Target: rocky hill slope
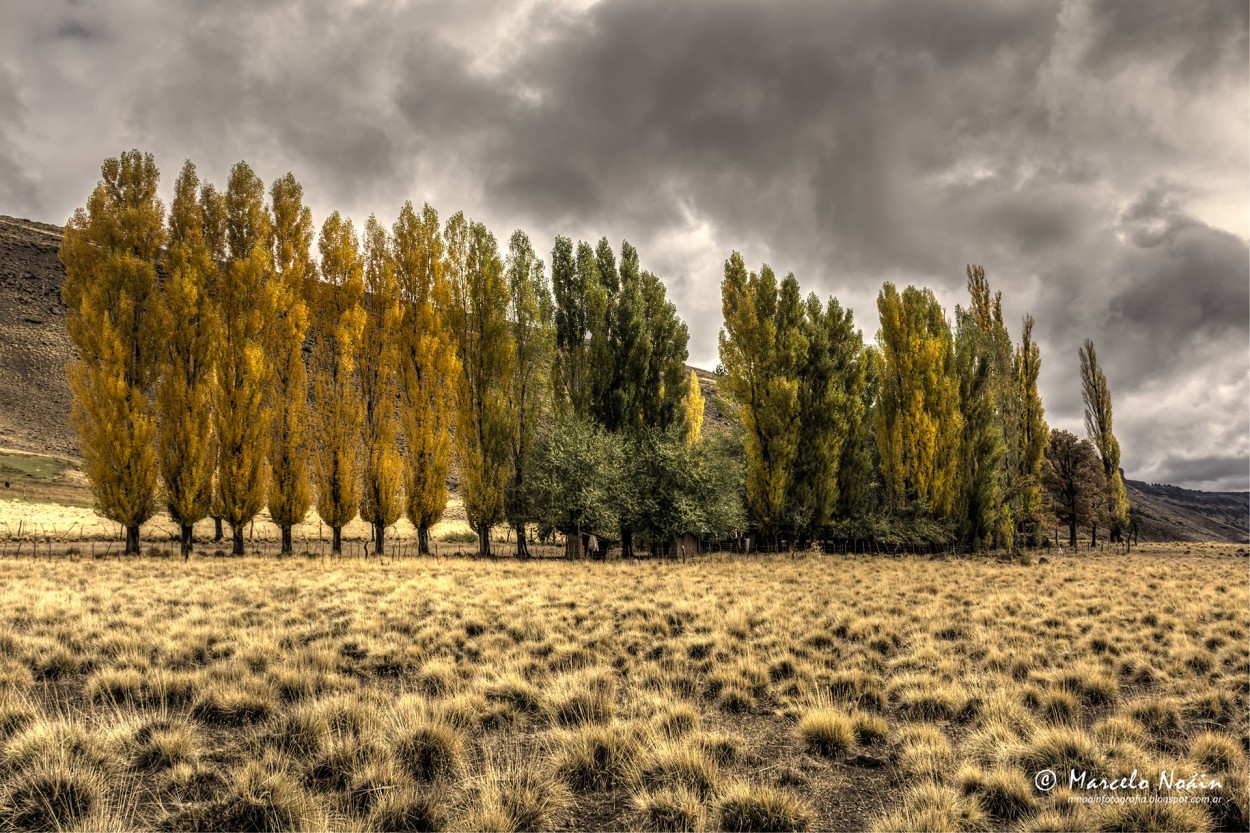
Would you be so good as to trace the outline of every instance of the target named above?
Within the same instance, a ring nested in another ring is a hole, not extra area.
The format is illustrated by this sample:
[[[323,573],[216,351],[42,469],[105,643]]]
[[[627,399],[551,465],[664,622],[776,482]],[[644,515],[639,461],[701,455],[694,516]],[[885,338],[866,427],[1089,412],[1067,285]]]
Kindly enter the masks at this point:
[[[70,395],[64,369],[73,352],[64,329],[65,310],[59,295],[65,274],[57,255],[63,228],[29,220],[0,216],[0,455],[7,450],[74,460],[77,454],[75,437],[69,425]],[[1192,541],[1205,540],[1243,542],[1250,540],[1250,493],[1209,493],[1128,480],[1129,497],[1141,517],[1140,539],[1156,541]],[[706,401],[705,428],[728,430],[734,422],[732,405],[719,394],[714,373],[695,369]],[[7,479],[20,477],[21,466],[10,466],[0,459],[0,467]]]

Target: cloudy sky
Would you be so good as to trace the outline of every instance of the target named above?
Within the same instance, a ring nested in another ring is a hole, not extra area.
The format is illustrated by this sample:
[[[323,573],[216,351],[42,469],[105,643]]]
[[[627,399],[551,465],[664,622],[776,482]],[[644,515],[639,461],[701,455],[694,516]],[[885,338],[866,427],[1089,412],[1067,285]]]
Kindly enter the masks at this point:
[[[1031,311],[1043,352],[1042,391],[1051,425],[1082,433],[1077,347],[1093,337],[1111,386],[1128,477],[1212,490],[1250,487],[1250,90],[1246,0],[1150,0],[1043,2],[852,0],[777,3],[638,0],[492,2],[182,2],[5,0],[0,15],[0,213],[62,223],[98,180],[101,159],[132,147],[153,151],[165,173],[166,200],[179,165],[191,157],[205,177],[223,185],[232,162],[246,158],[266,181],[290,170],[302,182],[318,223],[336,207],[361,222],[373,211],[389,223],[405,199],[482,219],[503,239],[519,226],[546,252],[555,234],[635,243],[645,266],[663,277],[691,332],[691,363],[715,367],[723,262],[734,249],[852,307],[868,339],[876,334],[875,296],[883,280],[931,286],[950,311],[964,301],[965,264],[980,263],[1002,296],[1014,338]]]

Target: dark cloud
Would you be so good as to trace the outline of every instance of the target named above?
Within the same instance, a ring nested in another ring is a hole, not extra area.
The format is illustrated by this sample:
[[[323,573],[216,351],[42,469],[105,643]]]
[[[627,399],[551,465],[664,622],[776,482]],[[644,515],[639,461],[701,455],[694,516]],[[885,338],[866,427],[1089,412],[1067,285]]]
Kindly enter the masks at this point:
[[[1163,63],[1187,84],[1201,84],[1230,72],[1247,73],[1245,57],[1250,26],[1250,6],[1239,0],[1190,0],[1181,4],[1168,0],[1098,0],[1089,5],[1089,21],[1093,34],[1085,48],[1083,66],[1100,74],[1122,72],[1140,63]]]
[[[964,299],[964,265],[981,263],[1003,296],[1013,333],[1026,311],[1036,316],[1047,417],[1059,427],[1082,431],[1076,348],[1093,337],[1111,380],[1127,473],[1192,485],[1245,476],[1204,470],[1184,462],[1250,456],[1247,135],[1250,60],[1245,3],[857,0],[783,3],[542,0],[391,4],[252,2],[149,4],[116,3],[21,3],[5,12],[0,107],[0,210],[62,221],[96,181],[100,159],[133,145],[152,149],[170,172],[189,156],[216,182],[243,157],[267,180],[293,170],[319,219],[336,207],[355,217],[393,217],[403,199],[428,200],[446,215],[459,209],[487,222],[501,239],[521,226],[542,252],[555,234],[633,241],[690,323],[692,361],[715,365],[721,267],[730,250],[797,274],[805,289],[839,296],[871,339],[876,329],[875,296],[883,280],[933,286],[950,310]]]

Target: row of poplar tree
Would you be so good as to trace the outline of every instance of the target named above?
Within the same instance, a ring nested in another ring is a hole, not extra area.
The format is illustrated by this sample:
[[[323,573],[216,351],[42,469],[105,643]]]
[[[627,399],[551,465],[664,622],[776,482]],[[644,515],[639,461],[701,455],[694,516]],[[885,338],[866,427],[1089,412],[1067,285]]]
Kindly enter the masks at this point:
[[[189,160],[177,179],[167,223],[157,192],[159,172],[151,155],[132,151],[104,162],[101,181],[67,225],[61,252],[68,331],[78,355],[67,370],[74,398],[72,417],[98,512],[126,528],[126,552],[139,551],[139,527],[163,507],[180,528],[183,553],[190,552],[193,524],[210,516],[231,526],[234,552],[243,553],[245,528],[266,506],[290,553],[293,527],[314,507],[341,549],[341,529],[358,515],[372,526],[375,551],[383,550],[385,530],[406,514],[427,552],[430,528],[444,515],[453,460],[468,521],[488,555],[491,529],[505,520],[516,529],[517,554],[527,555],[527,527],[566,533],[571,552],[591,530],[619,529],[627,553],[638,530],[654,545],[691,530],[742,526],[732,447],[699,441],[704,399],[686,366],[688,334],[658,277],[640,269],[637,251],[625,242],[618,258],[605,238],[597,247],[556,238],[549,280],[525,233],[514,232],[505,257],[487,228],[456,213],[442,225],[434,208],[406,205],[389,231],[371,215],[359,237],[350,220],[331,213],[316,236],[301,187],[289,173],[266,188],[245,162],[234,166],[224,193],[201,181]]]
[[[1074,545],[1077,524],[1108,525],[1115,541],[1127,522],[1129,507],[1119,469],[1120,451],[1112,429],[1111,395],[1091,341],[1079,350],[1088,441],[1048,428],[1037,386],[1041,352],[1032,338],[1033,318],[1025,317],[1020,345],[1014,345],[1003,320],[1001,293],[993,293],[982,267],[967,267],[968,307],[956,306],[954,328],[931,290],[885,284],[877,298],[880,326],[875,345],[866,345],[850,314],[832,298],[824,305],[814,293],[804,299],[793,274],[780,281],[767,265],[751,273],[737,252],[726,263],[722,291],[724,326],[719,339],[726,390],[739,407],[746,458],[746,500],[752,525],[767,539],[807,541],[831,537],[1002,548],[1037,545],[1052,522],[1069,524]]]
[[[406,514],[427,552],[430,528],[442,518],[453,475],[481,552],[488,555],[492,528],[505,521],[514,529],[518,555],[528,555],[527,532],[563,533],[571,556],[592,533],[618,535],[625,555],[639,543],[660,552],[684,534],[724,538],[751,532],[773,547],[833,538],[1007,548],[1038,543],[1051,523],[1107,525],[1117,540],[1128,514],[1107,384],[1090,341],[1079,351],[1088,441],[1048,430],[1037,386],[1041,358],[1029,316],[1015,346],[982,268],[967,267],[968,307],[956,307],[953,327],[930,289],[882,287],[876,343],[866,345],[849,309],[802,294],[793,274],[779,281],[768,265],[750,273],[737,252],[725,264],[718,386],[736,408],[736,430],[701,433],[704,402],[695,374],[686,368],[688,333],[657,276],[641,269],[636,249],[555,238],[549,274],[524,232],[514,232],[504,254],[486,227],[457,213],[442,224],[433,208],[405,205],[389,230],[371,216],[361,235],[336,211],[316,233],[299,184],[289,173],[266,188],[245,162],[234,166],[224,193],[201,181],[189,161],[177,179],[168,219],[157,195],[159,173],[151,155],[132,151],[104,162],[102,181],[68,223],[60,256],[66,267],[67,328],[78,355],[67,371],[74,396],[73,419],[98,512],[126,528],[127,552],[139,550],[139,527],[162,507],[179,526],[185,555],[195,523],[210,516],[231,526],[235,553],[243,553],[245,528],[266,506],[290,553],[293,528],[314,508],[341,549],[341,528],[358,516],[372,526],[375,551],[383,550],[385,530]]]

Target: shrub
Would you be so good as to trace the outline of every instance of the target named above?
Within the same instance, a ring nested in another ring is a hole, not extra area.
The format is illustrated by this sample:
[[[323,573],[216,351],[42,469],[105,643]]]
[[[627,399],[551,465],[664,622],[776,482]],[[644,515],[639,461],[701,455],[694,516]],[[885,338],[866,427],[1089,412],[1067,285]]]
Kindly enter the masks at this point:
[[[682,788],[705,798],[715,793],[718,785],[719,767],[715,757],[700,745],[687,741],[661,741],[640,759],[630,779],[645,789]]]
[[[989,828],[985,812],[976,799],[962,795],[959,791],[936,783],[925,783],[915,787],[904,795],[901,807],[874,822],[870,829],[882,833],[897,831],[928,831],[935,833],[946,831],[983,830]]]
[[[900,770],[910,778],[943,782],[954,767],[954,756],[949,742],[943,732],[935,726],[924,724],[906,726],[899,734],[896,757]]]
[[[1169,738],[1177,736],[1181,730],[1181,710],[1179,702],[1172,698],[1150,696],[1136,699],[1126,706],[1125,713],[1145,727],[1150,734],[1156,738]]]
[[[640,792],[634,797],[633,804],[641,829],[681,833],[693,833],[704,829],[706,813],[703,800],[699,794],[682,787]]]
[[[1051,769],[1061,773],[1072,769],[1096,772],[1102,769],[1103,757],[1096,743],[1082,730],[1068,726],[1049,726],[1041,729],[1015,751],[1013,757],[1016,763],[1026,772],[1034,772],[1044,769]]]
[[[446,829],[448,822],[446,808],[449,803],[448,797],[438,792],[432,792],[427,789],[418,790],[405,786],[381,792],[373,803],[373,808],[369,818],[369,827],[376,830],[389,831],[412,831],[416,833],[432,833]]]
[[[990,816],[1001,821],[1014,822],[1029,813],[1034,808],[1033,785],[1020,773],[1012,770],[996,769],[986,772],[976,767],[963,767],[958,774],[959,785],[965,795],[976,796],[981,806]]]
[[[618,724],[604,726],[591,724],[557,735],[553,768],[556,775],[573,789],[579,791],[610,789],[626,778],[638,754],[638,741]]]
[[[817,754],[828,757],[835,757],[843,755],[853,747],[855,742],[855,728],[851,717],[841,712],[826,708],[821,708],[808,712],[798,725],[798,732],[806,747]]]
[[[1192,741],[1189,747],[1189,757],[1203,766],[1211,773],[1228,773],[1246,770],[1246,758],[1238,742],[1229,736],[1205,732]]]
[[[0,799],[0,815],[6,828],[15,830],[56,831],[81,826],[87,817],[105,801],[106,787],[104,779],[98,770],[78,765],[69,755],[54,754],[40,757],[30,768],[16,771],[9,787]]]
[[[851,718],[856,741],[862,746],[874,746],[885,740],[889,730],[888,725],[884,719],[874,715],[862,712],[855,712]]]
[[[765,785],[749,785],[738,784],[730,787],[724,792],[717,803],[716,814],[720,829],[728,831],[748,831],[755,833],[766,831],[804,831],[808,829],[811,819],[809,810],[789,792]]]
[[[477,830],[511,830],[520,833],[561,828],[567,823],[572,799],[566,787],[518,753],[501,765],[489,761],[478,788],[476,808],[465,821],[465,826]]]
[[[613,716],[615,708],[615,685],[613,679],[605,673],[577,672],[557,677],[545,694],[545,709],[553,724],[564,726],[575,726],[591,722],[606,722]]]
[[[419,782],[454,778],[461,772],[464,760],[464,741],[459,731],[451,725],[440,720],[428,719],[402,727],[394,733],[391,745],[397,764]]]
[[[196,727],[185,719],[155,718],[142,723],[135,732],[129,743],[133,764],[136,768],[157,771],[169,769],[181,763],[195,763],[202,751],[202,744]]]

